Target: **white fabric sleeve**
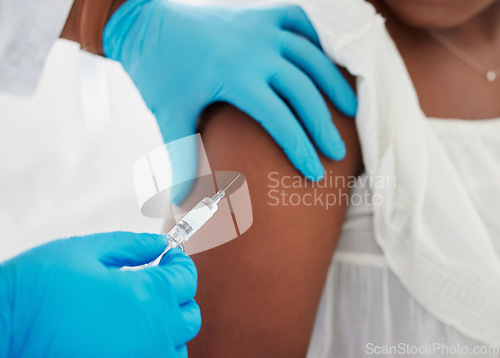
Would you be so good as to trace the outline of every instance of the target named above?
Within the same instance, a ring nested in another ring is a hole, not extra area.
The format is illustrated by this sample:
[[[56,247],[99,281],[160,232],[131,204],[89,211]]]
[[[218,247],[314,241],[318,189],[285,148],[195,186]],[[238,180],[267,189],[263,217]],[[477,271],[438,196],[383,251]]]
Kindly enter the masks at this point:
[[[55,41],[60,35],[74,0],[0,0],[0,92],[8,92],[13,94],[28,95],[34,91],[43,68],[45,59]]]

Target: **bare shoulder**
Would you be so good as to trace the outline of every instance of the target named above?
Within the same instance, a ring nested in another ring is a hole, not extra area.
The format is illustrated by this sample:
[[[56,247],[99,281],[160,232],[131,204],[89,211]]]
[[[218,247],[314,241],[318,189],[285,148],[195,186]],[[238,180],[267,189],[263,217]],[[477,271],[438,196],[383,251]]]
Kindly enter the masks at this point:
[[[259,124],[231,105],[221,104],[209,110],[201,130],[204,143],[212,169],[239,171],[246,176],[250,192],[254,221],[250,230],[231,242],[193,257],[199,272],[199,290],[196,298],[202,309],[203,325],[200,334],[189,346],[190,357],[264,357],[304,357],[308,344],[319,299],[344,217],[349,191],[348,187],[338,187],[329,177],[347,177],[357,175],[362,168],[360,149],[353,119],[345,118],[329,106],[333,119],[347,145],[347,157],[338,163],[321,157],[327,173],[326,184],[307,182],[291,165],[279,147]]]

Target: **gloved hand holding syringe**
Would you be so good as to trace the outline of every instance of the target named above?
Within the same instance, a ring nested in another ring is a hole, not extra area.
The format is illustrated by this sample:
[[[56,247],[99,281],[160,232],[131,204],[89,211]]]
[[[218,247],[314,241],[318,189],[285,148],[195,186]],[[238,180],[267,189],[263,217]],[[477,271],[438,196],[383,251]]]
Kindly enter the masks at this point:
[[[224,189],[220,190],[214,195],[211,197],[205,197],[174,226],[169,232],[164,234],[167,246],[163,253],[155,260],[147,264],[138,267],[140,269],[158,265],[163,257],[169,250],[180,246],[180,247],[192,237],[215,213],[218,209],[218,203],[224,198],[229,187],[239,178],[241,174],[238,174]]]

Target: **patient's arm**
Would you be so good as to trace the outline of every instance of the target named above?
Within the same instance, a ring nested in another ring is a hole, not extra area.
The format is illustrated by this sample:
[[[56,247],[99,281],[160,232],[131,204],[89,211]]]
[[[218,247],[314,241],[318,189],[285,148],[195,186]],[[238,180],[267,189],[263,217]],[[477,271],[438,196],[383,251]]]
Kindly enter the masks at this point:
[[[196,298],[201,307],[203,322],[199,336],[189,344],[189,357],[260,357],[304,357],[308,346],[316,311],[326,277],[327,270],[339,235],[346,208],[346,195],[343,195],[343,202],[327,209],[323,205],[271,206],[277,200],[268,198],[269,186],[276,184],[268,178],[269,173],[279,173],[271,177],[299,176],[278,146],[258,124],[236,109],[227,105],[220,105],[210,113],[202,128],[202,135],[212,170],[230,170],[242,172],[247,178],[251,198],[254,220],[252,227],[238,238],[222,246],[193,256],[199,272],[199,288]],[[361,159],[354,121],[341,116],[330,107],[336,125],[339,129],[347,147],[347,158],[339,163],[321,158],[326,170],[337,176],[350,176],[359,174],[361,167]],[[311,181],[306,188],[285,190],[288,194],[297,193],[302,197],[308,193],[334,193],[340,199],[339,191],[348,194],[349,188],[311,188]]]

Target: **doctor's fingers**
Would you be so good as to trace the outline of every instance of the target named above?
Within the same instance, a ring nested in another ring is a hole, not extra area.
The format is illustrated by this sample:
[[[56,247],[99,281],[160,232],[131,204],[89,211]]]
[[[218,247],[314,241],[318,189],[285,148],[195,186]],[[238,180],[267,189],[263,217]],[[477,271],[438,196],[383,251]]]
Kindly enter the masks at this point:
[[[310,77],[316,85],[332,102],[334,106],[344,114],[351,117],[355,116],[357,108],[357,99],[353,90],[347,81],[340,72],[336,65],[332,62],[322,50],[315,46],[305,39],[285,31],[283,35],[284,40],[284,45],[282,49],[282,56],[294,64]]]
[[[175,342],[180,342],[177,344],[183,344],[188,342],[194,338],[199,332],[201,328],[202,320],[200,308],[198,304],[193,299],[180,306],[182,318],[181,328],[176,333],[174,339]]]
[[[304,175],[313,180],[318,180],[324,176],[324,169],[313,145],[309,139],[305,131],[288,106],[279,96],[267,83],[256,80],[241,81],[239,90],[235,91],[233,96],[225,100],[245,112],[263,126],[263,127],[273,138],[283,150],[293,165]]]
[[[193,261],[181,249],[170,249],[163,257],[160,262],[159,266],[147,268],[144,271],[149,277],[153,285],[158,289],[161,295],[162,290],[173,294],[176,300],[179,305],[183,304],[194,298],[197,288],[198,273]]]
[[[156,315],[152,318],[161,323],[158,327],[160,335],[164,336],[166,341],[170,341],[173,346],[178,353],[183,354],[183,350],[182,346],[193,339],[199,332],[201,327],[201,314],[199,306],[193,299],[180,306],[172,306],[166,307],[163,311],[158,311]]]
[[[188,358],[188,354],[187,345],[185,344],[178,347],[176,347],[176,354],[175,358]]]
[[[335,160],[340,160],[344,158],[346,150],[340,135],[332,120],[330,113],[323,97],[310,78],[299,69],[287,61],[283,61],[279,71],[271,78],[270,85],[283,98],[288,102],[315,143],[323,153],[328,157]]]
[[[144,292],[149,296],[158,298],[170,304],[182,305],[194,298],[197,288],[197,280],[198,276],[196,268],[192,260],[181,249],[171,249],[165,254],[160,262],[159,266],[149,267],[139,270],[128,270],[124,271],[118,270],[113,271],[116,277],[124,282],[126,287],[135,287],[139,288],[139,293]],[[169,297],[172,302],[169,303]]]
[[[298,6],[283,6],[281,7],[271,8],[266,10],[274,19],[280,29],[286,30],[302,36],[320,48],[320,42],[316,32],[311,22],[304,11]]]
[[[164,334],[169,337],[176,350],[182,352],[182,346],[193,339],[199,332],[201,327],[201,312],[198,304],[193,299],[180,306],[175,306],[165,307],[164,314],[159,310],[155,318],[156,319],[163,321]]]
[[[110,267],[135,266],[150,262],[160,255],[166,247],[166,243],[163,236],[158,234],[146,233],[118,232],[110,232],[108,233],[100,233],[87,236],[69,239],[74,242],[87,248],[101,264]]]

